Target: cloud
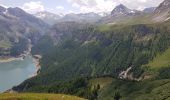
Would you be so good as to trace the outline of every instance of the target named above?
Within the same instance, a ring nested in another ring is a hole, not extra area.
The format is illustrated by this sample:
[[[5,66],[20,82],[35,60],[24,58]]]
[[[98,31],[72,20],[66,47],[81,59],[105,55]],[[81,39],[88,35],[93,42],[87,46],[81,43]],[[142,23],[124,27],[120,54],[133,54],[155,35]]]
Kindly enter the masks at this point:
[[[74,4],[73,2],[72,7],[79,8],[81,6],[79,4],[75,3]]]
[[[145,7],[144,6],[140,6],[136,9],[141,11],[145,9]]]
[[[139,0],[139,2],[140,2],[144,3],[148,1],[146,0]]]
[[[31,2],[24,3],[22,7],[22,9],[23,9],[28,12],[31,13],[35,13],[40,11],[44,11],[45,9],[41,1],[29,1]]]
[[[115,7],[117,3],[112,1],[104,0],[68,0],[68,2],[72,4],[72,8],[73,7],[80,9],[81,14],[82,13],[95,12],[99,13],[102,12],[106,12],[110,11]]]
[[[59,10],[64,10],[64,7],[62,6],[57,6],[56,9]]]
[[[68,0],[68,2],[70,2],[74,4],[77,4],[83,6],[95,6],[96,5],[96,1],[98,0]]]

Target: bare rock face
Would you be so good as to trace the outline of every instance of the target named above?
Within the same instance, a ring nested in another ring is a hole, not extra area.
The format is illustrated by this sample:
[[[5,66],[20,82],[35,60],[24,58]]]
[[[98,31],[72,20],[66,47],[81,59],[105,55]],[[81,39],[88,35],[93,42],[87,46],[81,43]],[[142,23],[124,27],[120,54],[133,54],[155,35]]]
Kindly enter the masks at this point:
[[[170,12],[170,0],[166,0],[162,2],[156,9],[154,13],[168,12]]]
[[[154,16],[153,20],[157,22],[161,22],[169,20],[170,16],[170,0],[166,0],[164,1],[158,6],[154,12]]]

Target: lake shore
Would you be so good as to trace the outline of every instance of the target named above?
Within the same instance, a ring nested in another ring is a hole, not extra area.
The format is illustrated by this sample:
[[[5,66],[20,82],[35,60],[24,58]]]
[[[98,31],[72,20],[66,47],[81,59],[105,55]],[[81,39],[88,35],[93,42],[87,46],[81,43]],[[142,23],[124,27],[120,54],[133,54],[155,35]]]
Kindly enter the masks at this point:
[[[40,59],[43,57],[40,55],[26,55],[24,54],[17,57],[7,56],[0,57],[0,63],[6,63],[19,60],[25,60],[23,59],[27,56],[31,56],[33,59],[33,63],[34,63],[36,67],[36,71],[35,74],[34,74],[30,77],[34,77],[38,75],[36,74],[38,74],[40,69],[41,69],[40,63]]]
[[[0,57],[0,63],[6,63],[11,62],[17,60],[23,60],[24,57]]]
[[[33,63],[35,64],[36,68],[36,73],[31,77],[33,77],[37,76],[41,68],[40,63],[40,59],[43,57],[40,55],[35,55],[31,56],[33,57]]]

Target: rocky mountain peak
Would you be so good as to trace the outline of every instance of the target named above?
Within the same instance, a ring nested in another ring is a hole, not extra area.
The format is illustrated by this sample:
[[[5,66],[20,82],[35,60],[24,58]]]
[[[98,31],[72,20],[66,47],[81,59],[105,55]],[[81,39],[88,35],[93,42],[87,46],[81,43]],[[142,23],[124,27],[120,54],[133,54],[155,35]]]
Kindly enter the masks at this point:
[[[120,9],[120,10],[124,9],[128,9],[125,5],[121,4],[118,5],[118,7],[117,5],[115,9]]]
[[[112,12],[111,13],[112,16],[127,15],[136,13],[136,11],[134,10],[132,10],[128,8],[122,4],[119,5],[115,7],[115,10],[114,8]]]
[[[125,6],[122,4],[119,5],[114,8],[116,9],[113,9],[112,14],[120,13],[124,13],[129,12],[130,9],[129,9]]]

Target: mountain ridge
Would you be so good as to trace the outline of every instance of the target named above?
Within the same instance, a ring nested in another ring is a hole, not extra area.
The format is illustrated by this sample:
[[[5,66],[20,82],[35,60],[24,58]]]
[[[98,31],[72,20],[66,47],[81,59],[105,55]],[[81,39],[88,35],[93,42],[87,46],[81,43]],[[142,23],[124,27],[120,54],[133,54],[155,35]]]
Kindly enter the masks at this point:
[[[38,18],[42,19],[42,20],[51,25],[55,25],[53,24],[57,23],[57,21],[61,19],[63,16],[64,15],[55,14],[50,12],[44,11],[40,12],[37,12],[37,13],[33,15],[36,16]]]

